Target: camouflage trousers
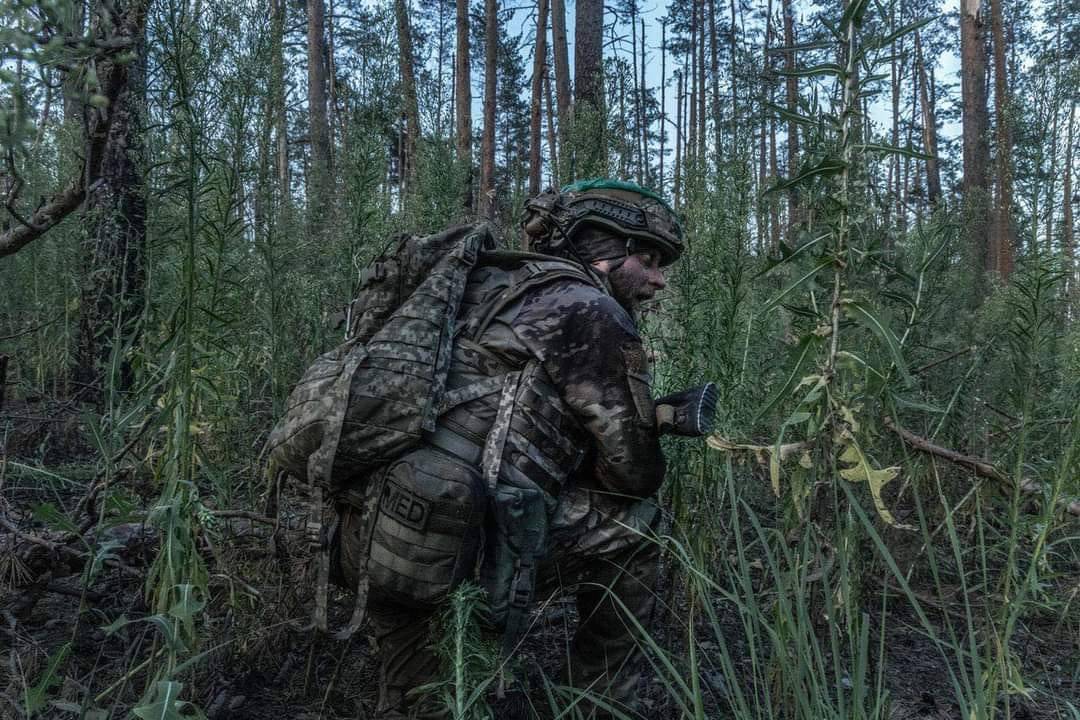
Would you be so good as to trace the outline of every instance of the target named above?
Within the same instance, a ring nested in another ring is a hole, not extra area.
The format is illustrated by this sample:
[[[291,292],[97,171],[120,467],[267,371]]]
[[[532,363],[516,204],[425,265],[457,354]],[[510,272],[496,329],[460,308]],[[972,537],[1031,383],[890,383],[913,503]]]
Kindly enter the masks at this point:
[[[636,627],[648,627],[653,610],[660,551],[657,543],[648,539],[660,513],[652,500],[631,501],[592,491],[569,489],[563,493],[549,527],[549,552],[538,573],[536,600],[540,604],[560,593],[573,591],[580,619],[561,681],[603,698],[604,702],[632,713],[637,704],[636,689],[641,673]],[[378,703],[374,717],[384,720],[401,720],[406,718],[439,719],[447,717],[446,709],[436,700],[408,695],[409,691],[438,679],[441,664],[432,647],[432,611],[427,612],[381,603],[374,598],[368,605],[372,632],[377,642],[380,666]]]

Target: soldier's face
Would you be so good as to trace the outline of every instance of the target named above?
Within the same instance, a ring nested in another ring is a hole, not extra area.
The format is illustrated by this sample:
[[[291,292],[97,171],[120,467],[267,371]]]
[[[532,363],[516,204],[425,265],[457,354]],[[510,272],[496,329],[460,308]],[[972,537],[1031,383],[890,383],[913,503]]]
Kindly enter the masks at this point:
[[[613,297],[629,312],[634,313],[642,303],[653,298],[666,284],[659,262],[659,252],[646,250],[629,255],[626,260],[609,274]]]

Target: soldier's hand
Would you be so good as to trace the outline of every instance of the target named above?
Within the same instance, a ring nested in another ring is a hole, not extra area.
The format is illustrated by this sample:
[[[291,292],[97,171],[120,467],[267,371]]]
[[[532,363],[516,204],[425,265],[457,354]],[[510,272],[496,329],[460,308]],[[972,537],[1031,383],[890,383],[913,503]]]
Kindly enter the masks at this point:
[[[656,414],[659,430],[662,435],[667,433],[690,437],[702,436],[711,432],[715,417],[718,392],[714,383],[710,382],[700,386],[662,397],[656,400]]]

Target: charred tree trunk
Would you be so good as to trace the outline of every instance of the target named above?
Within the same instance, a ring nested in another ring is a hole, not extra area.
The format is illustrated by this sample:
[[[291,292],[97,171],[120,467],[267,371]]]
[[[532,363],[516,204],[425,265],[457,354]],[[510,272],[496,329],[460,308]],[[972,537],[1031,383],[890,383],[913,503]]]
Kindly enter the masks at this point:
[[[542,100],[543,80],[545,76],[545,62],[547,54],[546,41],[548,16],[548,0],[538,0],[538,10],[533,73],[531,86],[530,127],[530,159],[528,196],[536,196],[540,191],[542,163],[541,142]]]
[[[74,379],[86,390],[88,399],[99,403],[109,379],[110,354],[122,344],[138,344],[144,307],[146,216],[146,184],[144,174],[144,121],[146,69],[145,37],[147,0],[114,4],[119,28],[103,28],[96,22],[95,35],[101,37],[118,29],[135,42],[133,62],[122,63],[111,57],[95,65],[102,88],[112,88],[113,98],[108,107],[92,110],[98,116],[89,122],[90,128],[108,128],[95,181],[88,184],[85,208],[86,224],[90,229],[86,266],[89,270],[81,293],[79,331],[75,357]],[[117,377],[111,378],[117,391],[131,388],[135,374],[126,355],[121,359]],[[87,150],[88,168],[94,168],[93,157],[97,138],[89,137]],[[101,115],[109,114],[107,122]]]
[[[497,54],[498,32],[497,20],[498,4],[497,0],[485,0],[485,63],[483,113],[483,126],[481,142],[481,181],[479,211],[481,215],[490,219],[494,217],[495,201],[494,193],[495,123],[495,111],[497,82]]]
[[[993,255],[996,261],[993,268],[1003,280],[1007,280],[1013,269],[1014,259],[1011,208],[1013,198],[1011,149],[1012,139],[1007,79],[1006,56],[1006,44],[1003,22],[1002,0],[992,0],[992,29],[994,53],[994,98],[997,150],[995,155],[996,181],[997,188],[992,237]]]
[[[456,16],[455,89],[456,145],[457,160],[464,172],[462,205],[467,215],[473,209],[472,185],[473,174],[472,155],[472,123],[471,108],[472,104],[471,83],[469,23],[469,0],[456,0]]]

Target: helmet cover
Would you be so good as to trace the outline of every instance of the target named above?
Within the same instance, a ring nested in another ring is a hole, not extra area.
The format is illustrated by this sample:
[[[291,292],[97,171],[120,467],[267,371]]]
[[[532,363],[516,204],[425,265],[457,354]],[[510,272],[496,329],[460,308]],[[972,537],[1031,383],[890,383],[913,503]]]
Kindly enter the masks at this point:
[[[645,248],[659,251],[661,266],[667,266],[679,258],[684,248],[682,228],[675,212],[664,198],[655,192],[634,183],[605,178],[580,181],[566,186],[558,193],[551,189],[527,202],[523,228],[538,249],[560,255],[571,249],[581,255],[582,248],[575,243],[575,234],[585,226],[603,228],[624,242],[625,252],[633,252]],[[587,260],[602,259],[595,252],[591,252]]]

